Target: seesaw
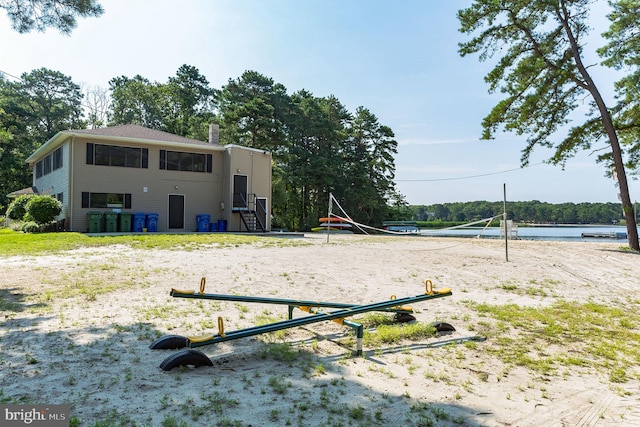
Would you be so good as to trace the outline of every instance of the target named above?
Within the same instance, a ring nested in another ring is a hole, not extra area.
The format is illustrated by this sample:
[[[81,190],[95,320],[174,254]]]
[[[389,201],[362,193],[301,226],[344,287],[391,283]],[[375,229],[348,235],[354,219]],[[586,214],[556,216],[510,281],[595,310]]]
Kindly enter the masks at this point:
[[[230,332],[224,332],[224,323],[222,317],[218,317],[218,333],[200,336],[193,336],[167,335],[160,338],[150,345],[150,349],[176,349],[189,348],[180,351],[165,359],[160,365],[161,370],[169,371],[175,367],[184,365],[205,366],[213,366],[212,360],[203,353],[193,348],[281,330],[326,321],[332,321],[356,329],[357,345],[356,355],[362,355],[362,344],[364,329],[362,325],[344,319],[352,316],[372,311],[388,311],[396,313],[396,319],[401,315],[407,315],[412,312],[411,308],[402,305],[421,301],[445,297],[452,295],[451,290],[447,288],[434,290],[430,280],[426,280],[426,290],[424,294],[397,299],[394,295],[388,300],[380,302],[360,305],[330,302],[323,302],[216,294],[208,294],[204,292],[205,282],[203,277],[200,287],[200,292],[172,289],[169,295],[173,297],[280,304],[289,306],[289,319],[264,325],[250,327]],[[292,319],[292,312],[295,307],[313,315]],[[455,330],[452,326],[446,323],[440,322],[433,325],[437,330]],[[327,312],[321,311],[317,308],[338,308],[338,310]]]

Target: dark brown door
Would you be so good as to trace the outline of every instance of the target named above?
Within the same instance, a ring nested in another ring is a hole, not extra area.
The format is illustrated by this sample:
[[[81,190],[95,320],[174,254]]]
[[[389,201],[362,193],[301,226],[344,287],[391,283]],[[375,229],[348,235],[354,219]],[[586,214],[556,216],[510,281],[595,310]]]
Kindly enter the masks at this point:
[[[184,229],[185,202],[185,195],[169,195],[169,222],[168,229]]]
[[[245,175],[234,175],[233,180],[233,210],[248,210],[249,205],[247,197],[248,197],[247,190],[248,192],[248,177]]]

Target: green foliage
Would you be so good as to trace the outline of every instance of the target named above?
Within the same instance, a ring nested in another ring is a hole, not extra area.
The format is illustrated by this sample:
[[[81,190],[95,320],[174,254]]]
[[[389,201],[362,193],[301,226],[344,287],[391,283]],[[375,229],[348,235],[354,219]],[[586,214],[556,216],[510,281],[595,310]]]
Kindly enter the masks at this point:
[[[77,26],[76,17],[97,17],[103,14],[103,10],[99,3],[95,0],[13,0],[0,2],[0,9],[5,9],[12,25],[12,29],[20,33],[27,33],[33,30],[41,32],[50,27],[56,28],[63,34],[68,34]]]
[[[618,181],[630,248],[640,250],[635,218],[633,214],[622,150],[611,112],[583,60],[587,55],[585,48],[590,45],[586,41],[589,32],[588,15],[593,3],[589,0],[541,1],[506,0],[475,0],[471,6],[458,12],[461,33],[470,35],[471,39],[459,45],[459,53],[463,56],[477,53],[481,62],[499,55],[493,69],[485,77],[490,92],[498,91],[504,96],[483,120],[483,139],[491,139],[499,129],[528,137],[520,162],[527,166],[531,154],[537,146],[554,151],[548,162],[563,165],[580,150],[592,150],[595,144],[607,144],[608,150],[597,149],[602,153],[597,160],[605,163],[607,174],[614,168]],[[636,15],[626,23],[633,37],[629,38],[621,37],[621,44],[637,53],[637,0],[620,0],[617,5],[628,4]],[[592,102],[583,122],[569,127],[570,122],[575,120],[574,112],[586,99]],[[613,64],[619,64],[611,52]],[[632,93],[638,95],[637,84]],[[612,30],[607,36],[612,37],[616,31]],[[612,52],[621,46],[612,46]],[[558,134],[564,135],[563,139],[557,138]]]
[[[490,0],[476,0],[471,7],[459,11],[460,31],[473,36],[470,40],[460,44],[460,55],[478,54],[481,62],[500,54],[493,69],[485,77],[490,92],[498,91],[505,96],[483,120],[483,139],[491,139],[500,127],[504,125],[504,130],[529,137],[521,159],[526,166],[534,146],[554,147],[552,136],[569,122],[569,114],[575,109],[578,99],[591,89],[584,75],[581,75],[573,50],[572,39],[579,43],[588,33],[585,18],[588,8],[588,0],[570,0],[563,3],[567,10],[562,10],[560,2],[527,2],[520,0],[512,0],[497,2]],[[556,146],[555,163],[563,162],[579,149],[589,148],[596,135],[583,135],[591,138],[578,141],[566,139]]]
[[[178,235],[153,234],[130,236],[132,235],[112,236],[90,236],[80,233],[25,234],[7,229],[0,229],[0,256],[35,255],[48,254],[85,247],[99,247],[115,245],[123,245],[139,249],[194,250],[203,247],[220,246],[218,247],[246,245],[254,245],[265,247],[297,245],[305,245],[306,243],[296,239],[283,239],[263,238],[256,236],[250,236],[223,234],[213,234],[206,233]]]
[[[53,221],[57,215],[59,215],[62,209],[61,202],[49,195],[38,195],[33,197],[27,202],[26,207],[27,212],[34,221],[39,224],[47,224]]]
[[[396,191],[394,180],[395,172],[394,156],[398,151],[393,130],[381,123],[371,111],[361,105],[351,114],[335,96],[315,97],[304,89],[290,96],[284,86],[255,71],[247,71],[236,79],[232,79],[219,91],[211,88],[206,78],[194,66],[184,65],[165,83],[153,82],[140,75],[114,77],[109,83],[110,99],[109,125],[136,124],[199,140],[207,140],[209,124],[217,122],[221,125],[220,141],[223,145],[231,143],[270,151],[273,155],[272,213],[274,226],[294,230],[307,230],[318,225],[318,218],[326,216],[330,192],[334,195],[348,214],[356,221],[378,226],[390,216],[395,217],[407,206],[403,196]],[[19,83],[12,83],[0,78],[0,140],[9,142],[7,149],[0,152],[0,204],[7,204],[2,195],[31,185],[31,172],[25,161],[40,145],[62,130],[84,128],[88,122],[82,120],[82,93],[68,76],[43,68],[24,75]],[[99,125],[103,120],[94,108],[89,108],[89,123]]]
[[[267,343],[264,347],[260,355],[262,359],[271,359],[281,361],[291,362],[296,360],[301,357],[300,351],[294,348],[288,343]]]
[[[372,347],[378,346],[382,344],[386,344],[397,343],[403,340],[418,340],[435,336],[436,331],[435,328],[429,324],[418,322],[410,323],[390,325],[378,325],[374,331],[365,331],[363,340],[365,345]]]
[[[188,427],[190,423],[188,423],[184,420],[179,419],[171,415],[165,415],[162,421],[161,426],[164,427]]]
[[[591,302],[583,303],[572,301],[559,301],[548,307],[526,307],[513,304],[499,305],[470,303],[471,308],[475,309],[481,316],[489,316],[497,321],[494,325],[485,324],[485,333],[492,338],[484,350],[508,363],[529,368],[540,373],[549,374],[556,372],[560,366],[574,366],[607,371],[611,382],[623,382],[638,374],[640,335],[636,327],[640,322],[636,303],[623,308],[612,305],[604,305]],[[570,352],[550,353],[535,349],[544,349],[553,346],[570,349]],[[508,326],[513,331],[504,335],[504,329]]]
[[[6,212],[7,217],[14,220],[23,220],[27,212],[27,208],[26,207],[28,203],[35,195],[22,195],[13,200],[9,206]]]
[[[507,215],[509,219],[522,223],[561,224],[605,224],[620,223],[622,219],[622,214],[619,203],[568,203],[554,204],[537,201],[528,201],[526,202],[508,202],[507,207]],[[418,220],[418,226],[423,227],[443,228],[463,224],[467,222],[493,217],[502,214],[504,207],[503,202],[474,201],[476,202],[459,202],[429,205],[410,206],[406,220]],[[491,226],[498,226],[499,222]]]
[[[291,382],[286,380],[282,377],[278,376],[273,376],[268,379],[268,384],[276,394],[285,394],[290,386],[291,388]]]
[[[380,224],[387,217],[388,205],[403,206],[402,196],[396,192],[393,180],[395,172],[394,155],[397,151],[397,143],[390,128],[379,123],[377,117],[365,107],[358,107],[353,115],[333,96],[319,98],[304,89],[289,96],[285,87],[254,71],[247,71],[240,78],[231,80],[219,93],[220,107],[221,143],[234,143],[271,151],[274,159],[272,200],[275,226],[298,230],[306,230],[318,225],[318,218],[326,215],[330,192],[354,220],[369,224]]]
[[[611,3],[612,11],[608,16],[611,22],[610,28],[603,35],[609,42],[597,52],[606,59],[602,62],[609,67],[628,72],[615,83],[618,104],[612,109],[614,115],[615,123],[622,142],[626,147],[628,154],[627,167],[637,175],[640,171],[640,146],[637,142],[640,138],[640,35],[637,30],[640,17],[640,0],[619,0]]]
[[[201,75],[198,68],[184,64],[179,68],[175,77],[170,77],[167,83],[151,82],[138,74],[132,78],[123,76],[114,78],[109,82],[112,102],[111,106],[112,110],[110,125],[136,124],[190,138],[207,141],[209,125],[214,121],[215,95],[215,90],[209,87],[209,83],[205,77]]]
[[[370,312],[364,314],[360,316],[356,316],[354,319],[356,322],[362,324],[366,328],[376,327],[382,325],[392,325],[396,323],[393,318],[393,316],[388,313],[376,312]]]
[[[35,150],[59,131],[70,129],[80,129],[85,127],[85,123],[82,119],[83,109],[81,104],[83,96],[79,86],[73,82],[71,78],[57,71],[41,68],[21,75],[20,81],[11,82],[0,76],[0,130],[0,175],[0,204],[8,205],[6,195],[12,192],[32,185],[32,172],[26,160]]]
[[[34,233],[40,231],[40,225],[33,221],[27,221],[23,223],[22,223],[19,230],[25,233]]]

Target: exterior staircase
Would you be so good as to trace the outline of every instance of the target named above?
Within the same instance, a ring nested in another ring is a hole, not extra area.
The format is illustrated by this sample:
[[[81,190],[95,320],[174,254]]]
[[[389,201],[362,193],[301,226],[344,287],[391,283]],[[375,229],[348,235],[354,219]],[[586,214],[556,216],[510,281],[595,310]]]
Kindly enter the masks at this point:
[[[253,194],[249,194],[246,198],[238,194],[234,194],[234,203],[233,212],[239,214],[245,229],[250,232],[266,232],[266,219],[267,217],[265,199],[261,199]]]
[[[248,210],[250,211],[238,211],[242,220],[242,222],[245,227],[247,231],[254,232],[266,232],[265,227],[259,219],[255,211]]]

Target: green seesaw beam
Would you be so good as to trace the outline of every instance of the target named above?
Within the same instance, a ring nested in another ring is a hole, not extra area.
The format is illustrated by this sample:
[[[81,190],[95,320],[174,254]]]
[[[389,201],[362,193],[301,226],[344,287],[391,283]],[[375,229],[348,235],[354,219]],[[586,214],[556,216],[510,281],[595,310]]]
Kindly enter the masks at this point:
[[[402,304],[417,302],[425,300],[440,298],[453,295],[449,289],[442,290],[435,290],[430,294],[422,294],[411,297],[407,297],[398,299],[363,305],[357,305],[347,308],[327,313],[286,320],[265,325],[251,327],[227,333],[216,334],[207,339],[200,339],[193,341],[189,338],[188,347],[198,347],[207,345],[275,331],[326,321],[349,317],[367,312],[391,307]],[[361,342],[358,349],[361,353]]]
[[[258,297],[234,295],[223,294],[201,293],[193,291],[188,291],[172,289],[169,296],[180,298],[206,299],[222,301],[245,302],[250,303],[261,303],[281,305],[285,305],[289,306],[289,319],[292,319],[293,307],[308,307],[339,308],[346,309],[358,306],[354,304],[334,302],[288,299],[263,297]],[[381,309],[377,311],[401,313],[413,313],[412,307],[405,307],[394,305],[394,306]]]
[[[426,292],[415,296],[362,305],[353,305],[328,313],[320,312],[310,307],[317,307],[317,301],[307,305],[302,304],[303,301],[240,296],[224,296],[232,298],[243,298],[228,300],[252,302],[274,302],[265,300],[294,301],[296,306],[314,315],[285,320],[264,325],[256,326],[225,333],[222,317],[218,318],[218,334],[193,337],[184,337],[173,335],[163,337],[155,341],[149,348],[155,349],[178,348],[185,347],[194,348],[237,339],[325,321],[334,321],[355,328],[357,333],[357,355],[362,355],[363,328],[360,324],[343,320],[348,317],[372,311],[378,311],[405,304],[445,297],[452,295],[451,290],[447,288],[435,290],[432,289],[431,281],[426,281]],[[203,353],[193,350],[184,350],[166,359],[160,366],[163,370],[169,370],[176,366],[190,364],[197,366],[202,365],[212,365],[211,360]],[[170,295],[191,298],[199,298],[204,296],[204,278],[199,294],[192,291],[180,291],[172,290]],[[284,305],[290,302],[279,302]]]

